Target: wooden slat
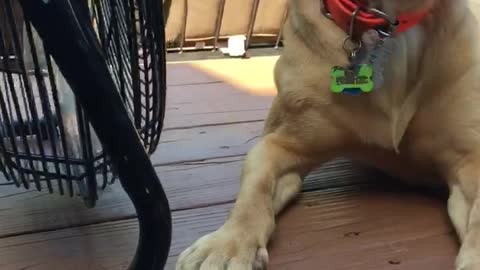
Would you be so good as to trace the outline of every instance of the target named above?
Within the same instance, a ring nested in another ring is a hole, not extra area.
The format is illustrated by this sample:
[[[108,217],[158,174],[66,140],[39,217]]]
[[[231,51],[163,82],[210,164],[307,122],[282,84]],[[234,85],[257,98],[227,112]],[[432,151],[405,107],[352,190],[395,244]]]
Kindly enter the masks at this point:
[[[196,114],[197,119],[211,119],[198,124],[214,124],[214,126],[187,128],[177,120],[183,117],[179,114],[168,114],[167,119],[177,121],[176,127],[184,126],[179,130],[168,130],[164,132],[159,150],[152,158],[155,165],[182,163],[177,166],[163,166],[158,169],[174,209],[181,209],[224,202],[233,200],[237,187],[240,162],[232,163],[242,157],[254,143],[263,126],[263,122],[249,122],[230,125],[221,124],[221,121],[238,121],[230,117],[232,112],[224,112],[222,118],[215,118],[218,112],[234,108],[237,103],[244,107],[235,107],[245,112],[238,112],[238,115],[249,115],[248,109],[267,107],[269,102],[261,101],[231,86],[225,85],[214,88],[189,88],[185,86],[173,86],[173,90],[169,91],[170,100],[168,104],[175,106],[183,102],[186,107],[197,109],[181,112]],[[133,208],[118,184],[102,195],[98,207],[87,211],[80,201],[33,191],[25,191],[0,186],[0,235],[5,235],[84,224],[122,218],[133,215]],[[192,71],[194,64],[171,64],[177,68],[169,69],[169,76],[184,76],[183,82],[197,83],[210,82],[209,75],[202,68],[195,67],[196,73]],[[204,170],[191,162],[197,162],[204,159]],[[259,111],[255,111],[250,119],[264,119],[259,115]],[[250,61],[241,62],[248,68]],[[213,162],[215,166],[211,169],[207,165]],[[175,171],[162,173],[166,170]],[[178,73],[172,75],[172,70]],[[223,156],[233,156],[227,159]],[[180,117],[174,120],[176,115]]]
[[[222,124],[265,120],[274,97],[272,96],[256,96],[245,92],[232,85],[225,83],[212,83],[210,84],[199,84],[180,86],[171,86],[168,91],[165,124],[165,130],[207,125],[218,125]]]
[[[165,129],[171,129],[205,125],[215,125],[240,122],[264,120],[267,114],[276,93],[273,77],[273,67],[278,57],[262,57],[247,59],[228,59],[168,64],[168,76],[167,109]]]
[[[255,57],[248,59],[220,59],[171,63],[167,66],[167,85],[172,86],[194,84],[203,84],[215,82],[225,82],[251,89],[249,91],[256,90],[256,93],[269,95],[276,92],[272,87],[274,85],[273,68],[279,56],[268,56],[266,57]]]
[[[203,72],[188,62],[183,63],[169,63],[167,66],[167,87],[183,85],[203,84],[207,84],[217,82],[221,82],[221,80],[210,74]]]
[[[296,269],[315,270],[321,265],[326,270],[349,269],[406,269],[447,270],[452,269],[458,245],[447,217],[444,203],[440,200],[409,191],[400,192],[369,186],[334,189],[305,193],[297,204],[290,208],[280,217],[278,229],[270,248],[271,261],[269,269]],[[225,209],[211,212],[214,213],[221,212],[222,218],[216,216],[206,217],[199,215],[205,222],[199,220],[190,225],[181,224],[177,228],[178,233],[190,233],[185,237],[178,236],[174,243],[168,269],[172,269],[177,255],[199,237],[210,231],[206,229],[211,225],[214,232],[225,218]],[[193,241],[185,240],[191,236]],[[187,220],[194,220],[192,216]]]
[[[251,148],[262,131],[265,119],[275,94],[272,71],[276,58],[263,58],[261,59],[237,60],[233,59],[186,63],[169,65],[169,86],[165,128],[159,149],[152,157],[154,165],[238,155],[243,155]],[[229,77],[227,69],[238,75],[234,78]]]
[[[128,218],[135,214],[134,208],[118,182],[101,194],[100,201],[95,209],[86,209],[81,201],[77,198],[72,199],[55,195],[50,195],[45,192],[26,191],[12,187],[0,187],[0,236],[12,235],[35,231],[49,230],[108,221]],[[221,204],[234,201],[239,188],[239,180],[244,157],[236,157],[216,159],[168,166],[156,167],[167,194],[172,209],[177,210]],[[327,164],[308,177],[305,183],[305,190],[323,189],[354,184],[367,181],[369,177],[368,172],[361,169],[344,160],[340,160]]]
[[[444,204],[439,200],[410,192],[395,192],[364,186],[312,192],[305,194],[301,200],[280,218],[278,230],[271,248],[271,269],[317,269],[321,265],[325,270],[348,269],[405,269],[448,270],[452,268],[457,245],[446,217]],[[0,239],[0,268],[5,270],[32,269],[36,270],[65,269],[124,269],[136,245],[138,229],[135,221],[127,220],[83,227],[71,228],[57,231]],[[223,223],[231,205],[224,205],[174,212],[174,237],[169,263],[167,269],[172,269],[177,255],[197,238],[215,230]]]
[[[327,163],[313,171],[305,180],[303,187],[303,191],[312,191],[333,188],[344,186],[349,186],[369,182],[378,182],[378,180],[389,181],[391,180],[385,178],[383,175],[382,179],[378,179],[377,172],[371,169],[346,159],[340,158]]]
[[[371,187],[367,189],[359,187],[350,187],[343,189],[308,193],[303,198],[300,205],[295,206],[281,217],[278,230],[272,245],[272,269],[317,269],[318,265],[325,265],[324,269],[411,269],[442,270],[453,269],[454,258],[458,248],[456,239],[448,220],[444,203],[438,199],[407,191],[401,192],[397,190],[389,191]]]
[[[244,123],[227,125],[203,127],[166,131],[162,134],[162,138],[157,152],[150,158],[155,166],[183,162],[188,162],[223,157],[243,155],[247,153],[258,140],[259,135],[261,135],[263,128],[263,122],[253,122],[249,123]]]

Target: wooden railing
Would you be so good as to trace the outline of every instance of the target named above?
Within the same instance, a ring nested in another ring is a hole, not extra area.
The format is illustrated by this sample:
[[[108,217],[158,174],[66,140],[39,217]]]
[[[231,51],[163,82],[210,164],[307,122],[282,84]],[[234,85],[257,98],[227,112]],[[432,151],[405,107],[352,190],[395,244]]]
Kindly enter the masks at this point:
[[[244,35],[246,40],[244,45],[246,49],[257,46],[279,47],[282,37],[282,27],[285,22],[287,10],[286,0],[267,1],[253,0],[204,0],[200,1],[196,0],[168,0],[171,2],[168,19],[166,25],[166,38],[168,50],[182,52],[185,50],[216,50],[225,45],[229,37],[235,35]]]

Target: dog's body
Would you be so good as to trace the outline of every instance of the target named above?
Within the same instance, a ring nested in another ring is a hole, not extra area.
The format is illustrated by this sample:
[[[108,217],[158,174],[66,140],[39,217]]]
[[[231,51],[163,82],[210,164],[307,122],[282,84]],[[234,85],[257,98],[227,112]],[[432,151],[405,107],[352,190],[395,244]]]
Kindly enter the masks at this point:
[[[321,13],[322,0],[291,0],[289,16],[284,31],[285,49],[275,68],[275,77],[279,93],[272,106],[263,138],[250,152],[243,171],[241,189],[235,207],[225,225],[216,232],[202,238],[180,256],[177,270],[223,270],[264,269],[268,261],[267,244],[275,226],[275,215],[300,192],[302,180],[312,168],[337,156],[347,156],[370,164],[405,179],[425,179],[430,184],[447,184],[451,193],[448,205],[450,217],[462,243],[457,263],[457,270],[480,270],[480,132],[480,45],[477,41],[480,29],[467,0],[392,0],[362,1],[379,5],[386,13],[394,14],[433,3],[429,15],[417,26],[396,37],[396,48],[389,58],[383,87],[371,93],[358,96],[333,94],[329,89],[330,69],[336,65],[345,66],[350,62],[342,46],[346,33]]]

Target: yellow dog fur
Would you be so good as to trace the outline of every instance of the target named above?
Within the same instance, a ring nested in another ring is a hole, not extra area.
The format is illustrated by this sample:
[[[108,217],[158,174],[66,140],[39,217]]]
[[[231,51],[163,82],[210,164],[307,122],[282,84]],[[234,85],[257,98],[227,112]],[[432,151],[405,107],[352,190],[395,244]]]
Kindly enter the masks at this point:
[[[450,189],[448,211],[462,244],[457,260],[457,270],[480,270],[480,45],[479,41],[480,31],[474,12],[479,6],[479,0],[411,0],[364,0],[367,4],[379,7],[389,14],[418,9],[433,1],[431,12],[421,24],[395,38],[398,46],[389,60],[383,88],[370,94],[354,97],[329,92],[329,73],[332,66],[348,64],[348,59],[342,47],[346,34],[321,13],[322,0],[289,0],[289,18],[284,29],[285,48],[275,68],[275,79],[279,94],[274,101],[266,124],[263,138],[249,153],[244,166],[238,199],[227,221],[219,230],[200,239],[180,255],[176,270],[239,270],[266,269],[268,262],[267,244],[275,228],[275,216],[300,192],[303,178],[315,167],[338,156],[347,156],[370,164],[405,179],[425,179],[430,183],[446,183]]]

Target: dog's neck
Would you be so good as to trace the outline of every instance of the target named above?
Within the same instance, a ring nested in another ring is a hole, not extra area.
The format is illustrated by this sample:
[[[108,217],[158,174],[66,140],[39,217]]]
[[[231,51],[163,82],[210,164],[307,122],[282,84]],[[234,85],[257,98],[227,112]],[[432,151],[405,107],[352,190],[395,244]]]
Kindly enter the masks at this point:
[[[420,24],[395,38],[396,42],[399,46],[394,54],[404,63],[394,62],[395,70],[404,69],[408,74],[404,75],[410,82],[414,82],[420,67],[431,64],[421,62],[428,58],[426,54],[437,60],[451,61],[447,56],[453,57],[455,51],[448,52],[439,50],[445,50],[447,46],[438,46],[433,44],[452,42],[458,42],[464,44],[473,44],[477,42],[466,42],[465,39],[475,39],[475,33],[464,33],[463,29],[458,29],[458,24],[469,23],[475,23],[469,13],[468,6],[468,0],[435,0],[430,13]],[[300,13],[302,16],[291,16],[289,22],[291,31],[285,35],[294,35],[301,42],[301,46],[307,46],[314,56],[325,68],[324,74],[318,76],[325,76],[325,80],[329,80],[329,68],[336,66],[348,66],[350,62],[342,46],[347,34],[328,18],[322,14],[322,0],[294,0],[290,2],[291,12]],[[383,7],[392,9],[391,2],[402,2],[395,0],[382,0]],[[433,63],[437,68],[441,68],[442,62]],[[478,57],[472,55],[472,61],[476,61]],[[401,0],[407,3],[416,1]],[[288,44],[284,50],[289,51]],[[296,55],[295,51],[289,53]],[[446,72],[439,70],[440,73]],[[464,29],[473,29],[468,27]],[[307,58],[312,56],[303,56]]]
[[[422,23],[395,38],[398,45],[395,51],[391,56],[390,63],[385,72],[385,83],[383,88],[367,95],[376,100],[368,104],[376,104],[371,110],[384,115],[392,125],[392,139],[394,147],[398,147],[413,116],[421,106],[423,102],[428,102],[430,96],[441,94],[445,86],[437,85],[438,77],[448,77],[451,82],[459,79],[475,62],[479,62],[478,50],[471,46],[478,46],[476,40],[475,33],[466,32],[477,27],[470,25],[476,23],[468,8],[468,0],[435,0],[431,13]],[[295,0],[290,2],[292,12],[299,12],[303,16],[291,16],[289,22],[291,31],[285,34],[297,36],[289,40],[294,43],[297,38],[301,42],[296,46],[306,46],[310,51],[310,55],[300,55],[290,50],[288,44],[284,50],[292,55],[303,58],[307,61],[321,63],[321,69],[318,75],[325,84],[320,91],[329,91],[327,84],[330,80],[329,69],[334,66],[348,66],[350,62],[342,46],[347,34],[333,22],[322,14],[321,0]],[[455,63],[457,53],[470,55],[460,59],[471,59],[472,63]],[[358,99],[352,101],[350,105],[352,109],[356,106],[365,107]],[[396,0],[382,0],[384,8],[389,9],[388,3],[401,2]],[[465,67],[465,70],[449,70],[451,66]],[[314,61],[308,57],[316,57]],[[409,3],[413,1],[401,0]]]
[[[290,3],[290,9],[294,12],[300,13],[304,16],[295,16],[296,20],[300,19],[305,20],[300,23],[293,20],[289,22],[294,30],[296,35],[311,49],[321,58],[332,59],[332,61],[339,61],[338,55],[331,52],[338,51],[343,53],[343,49],[342,44],[347,34],[322,14],[323,0],[292,0]],[[455,24],[462,20],[468,5],[468,0],[433,0],[431,16],[422,22],[418,27],[420,28],[427,27],[441,29],[450,29],[449,24]],[[429,0],[412,1],[404,0],[400,1],[396,0],[368,0],[377,3],[373,6],[382,8],[382,10],[390,14],[398,14],[398,12],[405,12],[412,11],[413,8],[424,7]],[[405,3],[399,6],[398,2]],[[401,35],[404,37],[409,35]],[[343,60],[347,59],[343,56]]]
[[[435,0],[430,0],[416,1],[422,3],[415,7],[405,6],[398,7],[395,5],[388,5],[380,4],[382,1],[371,1],[367,2],[363,1],[347,0],[322,0],[321,3],[324,15],[331,19],[353,39],[360,38],[365,31],[377,29],[392,35],[397,35],[407,31],[419,24],[428,16],[433,6]]]

